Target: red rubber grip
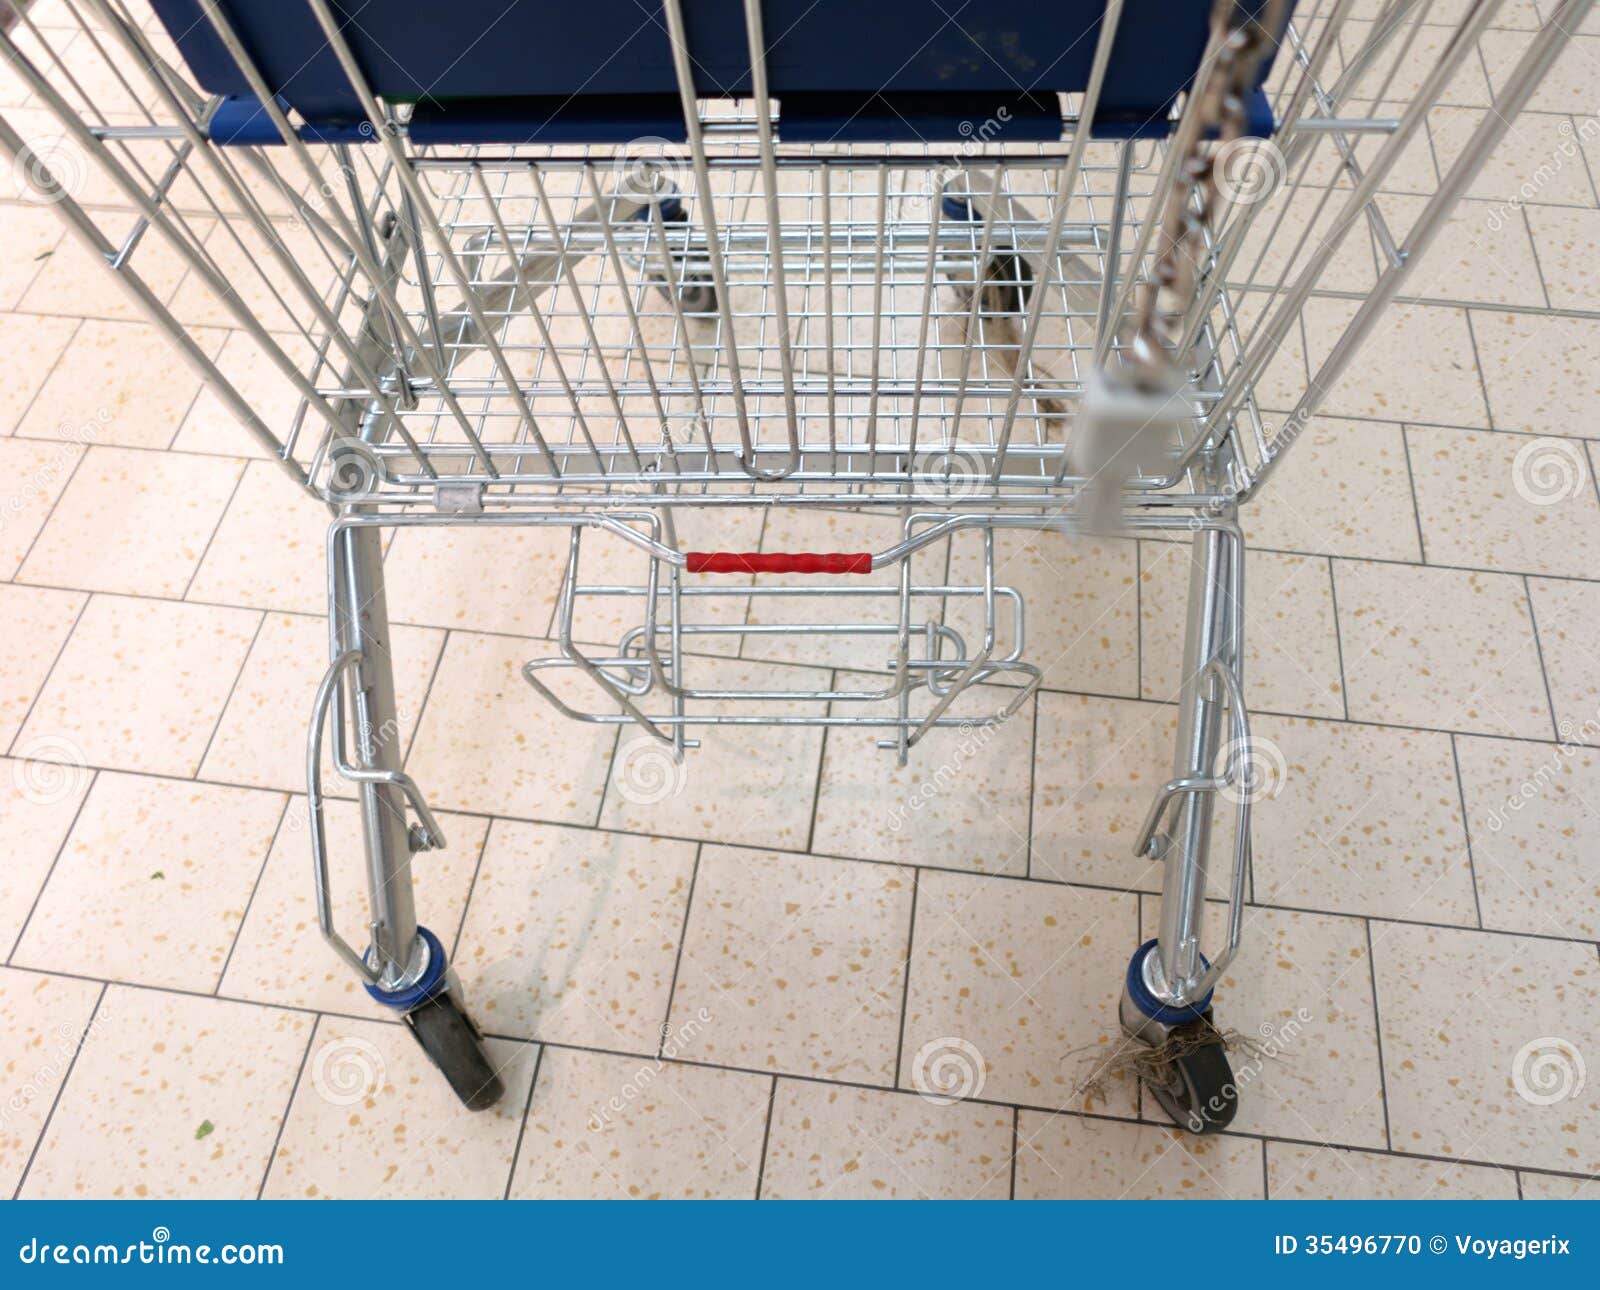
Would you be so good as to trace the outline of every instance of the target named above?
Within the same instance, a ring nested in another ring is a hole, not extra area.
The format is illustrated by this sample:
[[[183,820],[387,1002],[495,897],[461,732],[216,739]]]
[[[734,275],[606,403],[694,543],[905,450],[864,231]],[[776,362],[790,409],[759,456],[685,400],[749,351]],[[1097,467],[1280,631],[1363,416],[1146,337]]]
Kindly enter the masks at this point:
[[[872,572],[873,558],[872,553],[769,553],[686,552],[687,572],[736,573],[864,574]]]

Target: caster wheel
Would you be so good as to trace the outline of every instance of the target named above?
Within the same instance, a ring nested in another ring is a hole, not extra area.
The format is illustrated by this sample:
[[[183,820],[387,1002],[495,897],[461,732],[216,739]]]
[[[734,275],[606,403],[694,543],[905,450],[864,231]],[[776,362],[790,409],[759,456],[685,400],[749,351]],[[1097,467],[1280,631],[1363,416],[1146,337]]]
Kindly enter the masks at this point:
[[[1238,1089],[1221,1041],[1204,1037],[1215,1032],[1208,1018],[1174,1030],[1170,1040],[1178,1049],[1177,1054],[1154,1071],[1145,1074],[1144,1083],[1156,1100],[1176,1124],[1202,1136],[1220,1131],[1232,1122],[1238,1108]]]
[[[678,300],[685,316],[715,316],[719,311],[716,290],[710,278],[696,275],[685,275],[680,281]]]
[[[1022,315],[1026,312],[1034,281],[1027,274],[1024,260],[1013,251],[992,251],[986,263],[984,275],[986,286],[983,308],[988,313]]]
[[[503,1096],[504,1086],[484,1052],[480,1034],[470,1018],[447,991],[432,995],[404,1016],[405,1022],[429,1058],[442,1073],[461,1102],[470,1110],[481,1111],[493,1106]]]

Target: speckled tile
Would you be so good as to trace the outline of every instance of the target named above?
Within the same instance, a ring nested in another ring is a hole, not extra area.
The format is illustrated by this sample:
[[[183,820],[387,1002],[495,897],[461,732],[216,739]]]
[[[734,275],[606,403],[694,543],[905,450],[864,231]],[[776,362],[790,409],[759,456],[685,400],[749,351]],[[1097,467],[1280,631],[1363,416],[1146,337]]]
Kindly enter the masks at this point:
[[[4,389],[0,391],[0,435],[9,435],[31,403],[78,327],[78,320],[7,314],[0,314],[0,349],[8,356],[8,371]]]
[[[1524,1200],[1600,1200],[1600,1177],[1581,1178],[1554,1174],[1536,1173],[1524,1170],[1518,1173],[1522,1195]]]
[[[1420,553],[1402,428],[1395,423],[1318,417],[1297,437],[1258,496],[1243,508],[1241,518],[1250,546],[1311,553],[1416,562]],[[1283,424],[1284,416],[1265,414],[1273,427]]]
[[[1506,134],[1467,189],[1467,196],[1492,202],[1501,220],[1519,219],[1518,208],[1522,203],[1593,206],[1596,199],[1570,115],[1523,111],[1512,122]],[[1449,168],[1460,156],[1470,136],[1487,114],[1484,110],[1439,105],[1428,113],[1428,130],[1440,168]]]
[[[538,1050],[534,1046],[489,1039],[485,1048],[507,1091],[488,1112],[476,1113],[463,1107],[407,1029],[401,1025],[323,1017],[313,1035],[305,1074],[299,1082],[262,1194],[264,1199],[500,1199],[508,1182]]]
[[[1251,724],[1264,777],[1265,796],[1254,805],[1254,897],[1262,903],[1327,911],[1477,926],[1477,912],[1448,734],[1258,715]]]
[[[1457,741],[1463,792],[1472,839],[1472,854],[1485,927],[1566,938],[1595,940],[1600,934],[1600,868],[1594,861],[1600,850],[1600,753],[1580,743],[1562,745],[1463,737]]]
[[[729,1198],[752,1199],[755,1195],[771,1082],[764,1076],[547,1047],[543,1052],[509,1193],[515,1199]]]
[[[1547,207],[1529,207],[1526,211],[1552,308],[1593,309],[1593,275],[1595,262],[1600,255],[1600,210]]]
[[[1456,301],[1544,308],[1547,302],[1527,226],[1518,211],[1498,202],[1462,200],[1436,234],[1434,242],[1419,259],[1404,289],[1408,295]],[[1384,198],[1384,213],[1393,230],[1410,229],[1427,205],[1427,196],[1395,196]]]
[[[254,892],[217,992],[226,997],[368,1018],[392,1018],[394,1014],[368,996],[357,976],[320,935],[314,899],[307,811],[304,796],[291,799]],[[412,870],[418,921],[438,934],[448,953],[454,945],[489,823],[485,819],[442,813],[437,818],[446,838],[446,847],[413,855]],[[351,941],[364,949],[369,921],[366,869],[359,810],[355,802],[329,801],[325,807],[330,884],[338,930]],[[479,1007],[480,994],[472,974],[462,974],[469,1009]]]
[[[270,461],[248,462],[236,491],[228,503],[186,597],[205,602],[326,615],[328,602],[327,534],[331,516]]]
[[[57,763],[0,758],[0,818],[4,819],[7,832],[7,853],[0,891],[0,950],[8,958],[92,783],[93,773],[84,768],[64,766]]]
[[[276,253],[252,225],[233,220],[227,228],[217,227],[206,236],[205,249],[236,301],[268,331],[291,331],[298,318],[309,319],[312,311],[302,292],[279,263]],[[237,315],[207,287],[198,274],[188,274],[168,303],[173,314],[185,327],[237,327]],[[272,224],[273,237],[304,270],[314,287],[321,291],[330,280],[327,258],[310,227],[282,221]]]
[[[1239,1052],[1229,1055],[1241,1093],[1234,1131],[1362,1147],[1385,1147],[1384,1091],[1364,920],[1253,907],[1245,910],[1242,945],[1235,959],[1217,983],[1215,1005],[1217,1025],[1240,1032],[1263,1050],[1257,1055]],[[1144,902],[1142,935],[1155,938],[1159,928],[1158,901]],[[1209,937],[1219,940],[1224,932],[1224,906],[1208,906]],[[1165,1113],[1147,1097],[1142,1108],[1145,1119],[1166,1123]]]
[[[210,992],[216,985],[283,812],[285,799],[279,794],[108,772],[98,775],[12,957],[19,966],[80,972],[131,983]]]
[[[200,773],[203,778],[295,791],[304,791],[309,716],[317,687],[328,665],[328,627],[325,619],[297,615],[266,613],[208,749]],[[411,740],[444,640],[443,631],[394,625],[389,633],[396,700],[396,722],[384,737],[398,739],[402,754]],[[322,763],[323,789],[328,795],[355,796],[354,787],[335,773],[330,752],[332,734],[325,731]]]
[[[1594,945],[1399,924],[1373,924],[1372,932],[1387,1094],[1395,1150],[1544,1169],[1600,1174],[1600,1086],[1581,1075],[1583,1058],[1600,1051],[1600,1025],[1592,1006],[1600,968]]]
[[[525,661],[558,653],[554,642],[456,632],[450,635],[414,740],[408,769],[423,787],[432,806],[592,825],[598,816],[616,734],[612,727],[577,723],[556,713],[528,684],[520,672]],[[546,672],[547,683],[567,700],[601,711],[616,711],[587,677]]]
[[[311,1033],[313,1018],[302,1014],[190,996],[113,986],[106,992],[22,1189],[26,1198],[253,1198],[257,1194]]]
[[[1578,444],[1562,439],[1539,439],[1495,433],[1407,427],[1424,546],[1430,563],[1587,578],[1600,569],[1600,499],[1589,481],[1589,468]]]
[[[98,595],[85,607],[13,749],[50,760],[185,776],[194,774],[257,628],[260,616],[255,612]],[[48,744],[55,750],[50,755],[37,750]]]
[[[230,459],[97,446],[89,448],[17,576],[20,581],[174,599],[182,597],[240,477],[242,464]]]
[[[57,247],[15,307],[27,313],[68,317],[87,316],[94,318],[144,322],[145,312],[118,286],[103,257],[83,248],[70,236]],[[169,302],[190,269],[182,254],[159,232],[151,228],[141,241],[134,263],[139,278],[162,304]],[[110,221],[107,230],[119,242],[134,218],[131,211],[124,219]],[[193,219],[190,226],[203,238],[215,222],[205,219]]]
[[[1085,696],[1041,694],[1035,753],[1031,876],[1131,891],[1159,891],[1163,866],[1133,854],[1136,837],[1158,789],[1170,778],[1177,743],[1175,706]],[[1227,820],[1219,820],[1213,846],[1230,846]]]
[[[684,1059],[888,1086],[893,1083],[913,891],[912,872],[893,866],[706,846],[703,850],[672,1003],[671,1023]]]
[[[396,535],[386,564],[390,613],[394,621],[540,637],[551,629],[551,618],[566,565],[569,529],[550,527],[491,527],[401,530]]]
[[[1009,1109],[968,1102],[936,1103],[919,1096],[780,1079],[773,1107],[761,1188],[762,1199],[1005,1199],[1009,1191],[1013,1116]]]
[[[1262,1144],[1254,1139],[1222,1135],[1199,1137],[1162,1127],[1088,1119],[1072,1115],[1023,1111],[1019,1117],[1015,1196],[1019,1199],[1261,1199],[1263,1183]]]
[[[98,982],[46,975],[0,967],[0,1070],[7,1085],[6,1116],[0,1120],[0,1193],[9,1198],[15,1192],[89,1021],[102,987]]]
[[[1528,105],[1532,111],[1576,113],[1585,119],[1594,115],[1594,68],[1600,64],[1600,34],[1574,34],[1533,93]],[[1517,61],[1527,46],[1527,36],[1489,30],[1481,39],[1480,47],[1491,85],[1498,91],[1503,89]],[[1542,11],[1548,15],[1555,9],[1550,3],[1541,3]],[[1546,159],[1541,152],[1540,163]]]
[[[87,450],[82,442],[50,443],[18,438],[0,438],[0,478],[6,481],[0,488],[0,576],[12,578],[45,524],[56,502]]]
[[[0,309],[13,310],[25,291],[43,269],[54,251],[66,236],[66,230],[57,212],[44,206],[7,204],[0,212],[0,227],[4,228],[7,253],[0,265]]]
[[[1523,581],[1514,576],[1336,560],[1334,564],[1343,660],[1351,719],[1535,738],[1550,737],[1552,726]]]
[[[1545,436],[1592,437],[1600,433],[1600,379],[1591,357],[1600,350],[1600,320],[1473,310],[1471,323],[1495,428]]]
[[[1120,1034],[1115,1014],[1129,955],[1137,945],[1137,899],[1130,895],[1056,885],[926,871],[920,874],[912,968],[899,1070],[900,1088],[926,1088],[943,1065],[959,1071],[967,1095],[1025,1104],[1132,1114],[1135,1091],[1131,1079],[1112,1076],[1098,1095],[1079,1091]]]
[[[1012,587],[1022,595],[1025,606],[1026,660],[1045,670],[1045,687],[1134,697],[1137,693],[1139,592],[1137,583],[1136,542],[1122,540],[1073,538],[1061,534],[1003,530],[996,535],[996,585]],[[951,540],[950,583],[979,587],[983,586],[982,536],[975,532],[963,532]],[[972,651],[979,649],[985,632],[981,599],[948,598],[944,622],[961,633]],[[997,606],[997,655],[1011,651],[1015,641],[1010,602],[1001,599]]]
[[[1545,673],[1560,737],[1567,741],[1594,742],[1600,731],[1594,723],[1600,720],[1600,584],[1530,579],[1528,585]]]
[[[1430,1161],[1328,1147],[1270,1141],[1266,1143],[1269,1198],[1274,1199],[1353,1200],[1517,1200],[1516,1175],[1510,1170],[1448,1162]]]
[[[1034,718],[1032,701],[991,727],[973,721],[978,715],[999,713],[1017,696],[1010,687],[976,686],[951,711],[967,723],[930,731],[910,753],[907,767],[896,768],[893,751],[878,748],[878,740],[893,734],[883,729],[831,728],[825,746],[812,847],[817,852],[978,872],[1024,875],[1027,871]],[[844,689],[882,687],[880,678],[841,672],[836,681]],[[892,701],[851,709],[862,714],[891,714],[897,709]],[[929,711],[930,699],[921,693],[913,700],[912,713],[919,716]]]
[[[261,347],[245,331],[229,330],[215,358],[221,373],[250,404],[270,432],[281,439],[290,433],[302,394]],[[245,457],[266,457],[266,451],[207,386],[203,388],[184,418],[171,446],[177,450]],[[302,371],[311,367],[305,341],[296,334],[279,333],[273,338]],[[315,412],[308,410],[297,449],[302,460],[309,460],[305,445],[325,428]]]
[[[1333,387],[1321,410],[1328,415],[1486,427],[1487,416],[1465,309],[1397,304],[1379,318],[1339,382]],[[1313,366],[1326,356],[1356,312],[1356,301],[1315,297],[1306,303],[1305,320]]]
[[[692,844],[589,830],[496,821],[490,831],[454,962],[471,987],[478,1022],[489,1032],[615,1050],[654,1054],[661,1041],[697,851]]]
[[[0,584],[0,618],[9,628],[0,638],[0,749],[10,748],[88,598],[79,592]],[[35,755],[24,745],[14,749],[21,756]]]
[[[88,320],[74,336],[16,429],[18,435],[47,439],[88,440],[96,443],[148,448],[167,448],[202,384],[157,328],[144,323]],[[224,339],[222,332],[201,328],[193,337],[208,353],[215,352]]]
[[[1338,639],[1328,562],[1324,558],[1247,550],[1245,562],[1245,697],[1251,708],[1337,718],[1344,716]],[[1143,698],[1167,702],[1177,700],[1181,686],[1185,623],[1193,552],[1187,543],[1141,543]]]

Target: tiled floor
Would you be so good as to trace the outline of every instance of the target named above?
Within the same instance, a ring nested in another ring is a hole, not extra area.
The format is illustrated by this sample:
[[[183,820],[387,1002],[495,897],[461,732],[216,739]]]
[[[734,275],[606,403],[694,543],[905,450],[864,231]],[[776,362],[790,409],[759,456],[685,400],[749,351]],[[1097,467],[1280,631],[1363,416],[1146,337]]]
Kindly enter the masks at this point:
[[[491,1114],[461,1111],[400,1024],[369,1001],[317,935],[306,835],[303,720],[326,653],[322,512],[288,486],[160,339],[68,246],[51,211],[0,201],[0,348],[0,813],[8,846],[0,875],[0,1192],[25,1196],[1588,1196],[1600,1196],[1600,386],[1596,80],[1568,60],[1517,129],[1524,151],[1579,132],[1588,151],[1487,238],[1461,217],[1425,271],[1427,304],[1401,305],[1249,512],[1248,668],[1257,733],[1281,751],[1280,780],[1259,807],[1244,947],[1217,991],[1218,1018],[1272,1050],[1241,1065],[1242,1110],[1230,1133],[1202,1142],[1177,1134],[1128,1080],[1080,1089],[1117,1032],[1115,1007],[1128,952],[1155,927],[1159,876],[1129,846],[1169,760],[1189,550],[1168,542],[1001,541],[1001,580],[1025,589],[1046,689],[976,751],[937,741],[904,771],[852,731],[711,734],[681,772],[641,794],[634,737],[559,719],[520,680],[521,663],[548,650],[565,540],[543,530],[402,534],[388,560],[402,743],[450,843],[416,859],[419,910],[447,944],[508,1093]],[[156,284],[250,396],[287,418],[294,403],[178,267],[156,264]],[[726,547],[851,549],[870,521],[783,513],[729,518]],[[1487,78],[1435,115],[1407,191],[1425,193],[1482,112]],[[770,637],[708,665],[717,684],[787,684],[817,662]],[[364,881],[354,803],[329,805],[335,898],[353,927]],[[1552,504],[1529,501],[1512,483],[1530,451],[1553,452],[1578,483]],[[1504,201],[1524,180],[1512,147],[1472,190],[1480,206]],[[1326,296],[1307,310],[1312,337],[1349,317],[1351,301]],[[874,650],[844,651],[836,681],[878,663]],[[953,1070],[970,1097],[929,1096]],[[592,619],[579,631],[614,640],[618,624]],[[955,544],[953,580],[977,554]]]

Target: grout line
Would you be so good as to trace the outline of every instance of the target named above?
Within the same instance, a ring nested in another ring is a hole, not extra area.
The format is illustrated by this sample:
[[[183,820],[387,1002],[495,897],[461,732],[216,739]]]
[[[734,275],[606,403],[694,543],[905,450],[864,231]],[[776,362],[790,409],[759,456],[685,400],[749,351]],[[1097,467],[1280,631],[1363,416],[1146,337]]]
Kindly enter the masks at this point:
[[[1417,495],[1415,480],[1415,472],[1412,465],[1408,426],[1402,422],[1400,428],[1402,445],[1406,469],[1407,481],[1418,542],[1419,560],[1416,567],[1454,567],[1430,565],[1427,559],[1426,546],[1421,516],[1421,510]]]
[[[263,1197],[298,1092],[324,1019],[323,1014],[313,1014],[315,1018],[308,1034],[306,1045],[279,1122],[256,1193],[257,1201]]]
[[[1478,926],[1481,931],[1484,927],[1480,891],[1476,873],[1470,817],[1466,803],[1464,788],[1464,781],[1459,758],[1458,736],[1450,735],[1450,743],[1457,793],[1457,798],[1466,846],[1466,855]]]
[[[18,723],[16,732],[6,751],[8,756],[18,756],[17,746],[40,699],[48,687],[55,670],[78,627],[95,593],[76,592],[84,597],[67,631],[63,634],[61,642]]]
[[[185,600],[193,586],[227,518],[232,506],[237,499],[248,471],[249,462],[241,461],[237,464],[237,472],[233,486],[227,499],[218,513],[216,521],[178,599]]]
[[[1375,958],[1370,919],[1363,919],[1367,944],[1367,957],[1373,1002],[1374,1036],[1380,1085],[1380,1103],[1383,1108],[1385,1145],[1393,1153],[1393,1141],[1387,1087],[1387,1077],[1383,1052],[1382,1026]]]
[[[1344,721],[1350,722],[1349,701],[1349,682],[1346,671],[1333,558],[1328,555],[1327,560],[1330,596],[1332,608],[1336,654],[1339,669],[1340,693]]]
[[[95,1022],[110,986],[102,981],[101,989],[74,1047],[73,1055],[56,1090],[49,1110],[35,1140],[12,1196],[13,1201],[20,1197],[30,1172],[47,1137],[50,1126],[75,1069],[77,1060],[94,1028]]]
[[[5,960],[6,965],[10,966],[15,955],[20,948],[26,932],[69,841],[76,830],[82,814],[101,772],[92,771],[82,797],[41,881]]]
[[[264,853],[250,892],[240,916],[238,926],[230,943],[212,991],[212,996],[218,996],[233,955],[245,931],[250,911],[265,875],[266,870],[293,805],[293,797],[286,797],[276,825]]]
[[[248,645],[240,657],[240,662],[227,694],[218,709],[204,748],[194,763],[194,768],[189,775],[181,778],[191,782],[196,781],[225,719],[229,707],[247,670],[250,655],[257,643],[266,621],[267,611],[257,610],[258,619]]]
[[[909,993],[914,957],[917,907],[920,895],[920,872],[912,870],[912,896],[908,924],[898,1032],[893,1080],[893,1087],[901,1088],[901,1081],[908,1014]]]
[[[660,1028],[660,1035],[655,1056],[659,1060],[664,1058],[665,1040],[671,1024],[671,1017],[683,954],[688,940],[690,918],[704,844],[697,844],[692,865],[689,889],[686,896],[683,919],[669,987],[665,1010]]]
[[[534,1095],[547,1046],[540,1043],[535,1059],[535,1063],[511,1155],[505,1187],[502,1196],[502,1200],[510,1200],[514,1182],[533,1102]]]
[[[774,1074],[771,1078],[767,1102],[767,1113],[758,1165],[755,1190],[753,1199],[760,1200],[773,1120],[775,1116],[775,1103],[778,1080],[778,1076]]]
[[[1528,614],[1551,721],[1555,744],[1559,745],[1563,744],[1563,737],[1544,654],[1535,601],[1532,594],[1530,578],[1524,574],[1523,581],[1523,592],[1528,608]]]
[[[1011,1158],[1009,1164],[1009,1176],[1008,1199],[1016,1200],[1017,1162],[1019,1143],[1019,1136],[1020,1110],[1014,1106],[1012,1110],[1011,1137]]]

